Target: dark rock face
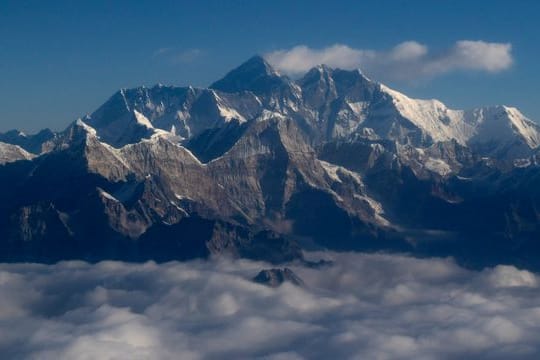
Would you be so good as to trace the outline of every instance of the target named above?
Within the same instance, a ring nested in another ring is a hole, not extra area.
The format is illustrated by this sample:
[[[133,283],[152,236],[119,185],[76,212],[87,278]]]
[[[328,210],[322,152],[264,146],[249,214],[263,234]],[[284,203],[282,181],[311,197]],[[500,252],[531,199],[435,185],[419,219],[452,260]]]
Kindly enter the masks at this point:
[[[254,282],[272,287],[278,287],[284,283],[284,282],[288,282],[294,285],[299,286],[304,286],[304,282],[291,270],[287,268],[280,269],[276,268],[261,270],[253,279]]]
[[[451,110],[435,100],[413,100],[365,77],[362,73],[317,66],[296,82],[279,74],[262,58],[254,57],[206,89],[159,86],[120,90],[96,111],[56,134],[46,130],[30,137],[15,131],[0,135],[0,216],[0,261],[37,261],[122,259],[132,261],[204,258],[218,253],[278,263],[302,259],[301,246],[342,250],[371,251],[403,251],[419,255],[454,256],[465,265],[476,267],[507,262],[540,270],[540,216],[540,171],[539,162],[540,128],[514,109],[502,106],[464,111]]]
[[[5,133],[0,133],[0,142],[6,143],[19,146],[23,149],[30,153],[35,154],[40,154],[43,150],[43,145],[55,137],[55,133],[49,129],[45,129],[33,135],[27,135],[17,130],[12,130]]]
[[[244,91],[250,91],[256,94],[266,94],[278,89],[286,84],[287,80],[277,74],[267,62],[261,56],[254,56],[243,64],[230,72],[222,79],[212,84],[210,88],[218,90],[225,93],[236,93]]]

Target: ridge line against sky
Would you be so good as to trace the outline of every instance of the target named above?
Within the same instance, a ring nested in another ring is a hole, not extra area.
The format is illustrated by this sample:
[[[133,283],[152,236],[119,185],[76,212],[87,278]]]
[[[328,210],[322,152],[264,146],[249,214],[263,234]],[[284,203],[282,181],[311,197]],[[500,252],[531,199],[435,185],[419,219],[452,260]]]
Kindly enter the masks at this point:
[[[207,86],[256,53],[261,54],[287,73],[297,73],[306,68],[293,64],[300,54],[306,66],[328,61],[334,67],[360,67],[369,76],[415,98],[438,98],[452,108],[469,108],[487,105],[503,104],[517,107],[533,120],[540,121],[540,109],[536,99],[540,89],[540,75],[536,60],[540,51],[540,31],[535,18],[540,11],[540,2],[522,1],[509,7],[507,1],[469,2],[462,0],[434,4],[426,0],[385,0],[376,2],[352,1],[297,1],[292,4],[283,0],[268,3],[242,0],[221,1],[211,0],[189,5],[170,1],[110,2],[99,0],[90,3],[22,1],[5,0],[0,5],[0,131],[16,128],[32,133],[47,126],[60,131],[78,117],[92,112],[118,89],[161,83],[182,86]]]

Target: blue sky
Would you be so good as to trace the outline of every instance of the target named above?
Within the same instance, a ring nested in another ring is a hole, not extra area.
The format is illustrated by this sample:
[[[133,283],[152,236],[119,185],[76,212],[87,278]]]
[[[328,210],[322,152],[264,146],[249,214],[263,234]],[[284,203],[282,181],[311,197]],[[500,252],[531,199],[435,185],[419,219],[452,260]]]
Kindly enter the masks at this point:
[[[412,96],[438,98],[452,107],[463,108],[500,103],[517,106],[528,116],[540,122],[540,73],[538,61],[540,50],[539,1],[533,1],[375,1],[133,1],[21,1],[1,0],[0,5],[0,131],[12,128],[33,131],[48,126],[59,130],[78,117],[94,110],[119,88],[158,84],[205,86],[254,54],[270,54],[280,50],[287,55],[293,47],[303,46],[316,58],[339,43],[357,54],[375,54],[368,69],[389,85]],[[493,64],[484,58],[462,59],[460,63],[450,61],[460,40],[480,41],[486,44],[511,45],[500,55],[508,57]],[[405,42],[428,53],[422,60],[400,68],[400,61],[381,68],[376,65],[389,60],[396,46]],[[442,59],[450,66],[427,75],[417,66],[440,64]]]

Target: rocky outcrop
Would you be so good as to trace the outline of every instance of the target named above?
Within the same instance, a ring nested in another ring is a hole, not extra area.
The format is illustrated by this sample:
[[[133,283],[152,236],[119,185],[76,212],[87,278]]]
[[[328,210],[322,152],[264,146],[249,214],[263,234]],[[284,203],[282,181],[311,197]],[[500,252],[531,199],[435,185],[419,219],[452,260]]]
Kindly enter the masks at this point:
[[[284,283],[287,282],[297,286],[304,286],[304,283],[291,269],[287,268],[280,269],[278,268],[269,269],[261,270],[252,280],[257,283],[265,285],[273,288],[278,287]]]

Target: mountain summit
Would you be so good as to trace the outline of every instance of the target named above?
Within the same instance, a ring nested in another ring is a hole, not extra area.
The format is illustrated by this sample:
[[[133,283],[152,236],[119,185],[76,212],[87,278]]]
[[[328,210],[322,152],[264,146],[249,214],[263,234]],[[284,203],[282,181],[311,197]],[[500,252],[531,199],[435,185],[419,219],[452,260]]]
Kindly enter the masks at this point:
[[[77,120],[61,133],[46,131],[32,137],[15,131],[0,135],[0,186],[0,256],[3,261],[56,261],[65,259],[155,261],[181,260],[223,254],[278,263],[302,258],[302,247],[373,251],[403,251],[420,255],[454,256],[465,265],[476,267],[505,262],[540,270],[539,251],[540,223],[535,209],[540,208],[539,126],[512,107],[496,106],[465,110],[450,109],[438,100],[416,100],[366,77],[360,72],[317,66],[295,81],[279,74],[261,57],[256,55],[207,88],[159,86],[120,90],[94,112]]]
[[[266,93],[280,86],[287,80],[279,75],[263,57],[256,55],[238,67],[226,74],[224,78],[213,83],[210,88],[224,92],[231,93],[246,91],[252,91],[253,93],[260,94]]]

